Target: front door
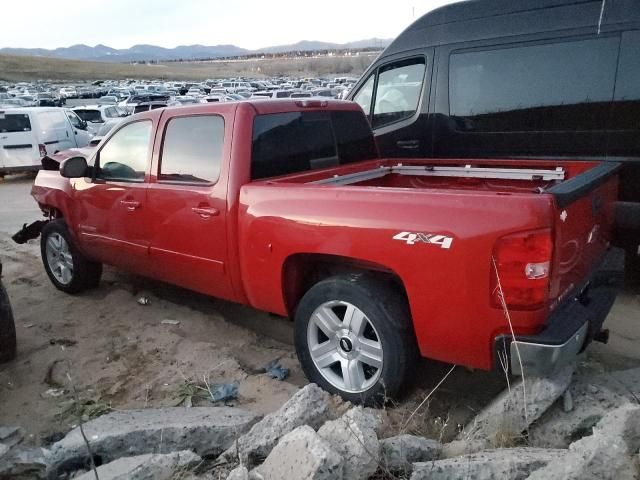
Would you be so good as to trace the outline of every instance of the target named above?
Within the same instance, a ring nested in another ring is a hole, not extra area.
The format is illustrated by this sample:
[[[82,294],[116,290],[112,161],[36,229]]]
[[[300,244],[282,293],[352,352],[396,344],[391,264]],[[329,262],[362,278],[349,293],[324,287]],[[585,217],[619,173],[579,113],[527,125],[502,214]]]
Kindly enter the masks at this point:
[[[233,298],[231,282],[225,267],[227,252],[226,227],[226,184],[220,180],[223,161],[228,152],[225,148],[225,121],[222,115],[185,115],[162,119],[159,129],[163,134],[162,146],[158,154],[158,163],[153,168],[153,174],[148,193],[148,205],[153,221],[150,248],[150,256],[156,278],[200,292],[223,298]],[[230,132],[227,136],[230,143]]]
[[[151,120],[142,120],[124,126],[108,139],[97,153],[95,161],[96,171],[92,180],[79,179],[74,182],[74,195],[80,208],[75,219],[80,245],[91,257],[106,263],[143,274],[148,273],[149,261],[148,249],[149,245],[149,211],[147,207],[147,175],[152,141],[151,134],[153,126]]]

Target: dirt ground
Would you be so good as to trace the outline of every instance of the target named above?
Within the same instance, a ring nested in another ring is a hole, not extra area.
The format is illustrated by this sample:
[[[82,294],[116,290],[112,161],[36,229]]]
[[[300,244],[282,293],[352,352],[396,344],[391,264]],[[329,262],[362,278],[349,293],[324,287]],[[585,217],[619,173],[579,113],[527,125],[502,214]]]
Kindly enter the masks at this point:
[[[31,180],[26,177],[0,182],[0,254],[4,267],[3,280],[11,298],[17,326],[18,359],[0,366],[0,425],[19,425],[25,430],[31,444],[47,444],[78,423],[78,413],[87,419],[109,410],[178,405],[213,405],[205,386],[224,383],[238,383],[238,398],[227,403],[262,414],[275,410],[306,382],[294,355],[292,323],[288,320],[106,268],[99,289],[72,297],[55,290],[44,273],[39,254],[39,240],[16,246],[9,237],[23,222],[38,219],[38,210],[28,194]],[[457,367],[426,405],[412,419],[408,430],[447,440],[453,437],[459,425],[463,424],[505,386],[504,377]],[[582,364],[608,369],[626,368],[640,365],[640,294],[628,291],[618,301],[606,325],[613,330],[609,345],[593,345]],[[415,376],[399,402],[388,407],[390,435],[402,426],[417,406],[452,366],[424,360],[415,369]],[[263,367],[274,359],[290,370],[290,376],[284,381],[268,378]],[[140,297],[148,298],[148,305],[139,305]],[[163,324],[163,320],[180,322],[176,324]]]

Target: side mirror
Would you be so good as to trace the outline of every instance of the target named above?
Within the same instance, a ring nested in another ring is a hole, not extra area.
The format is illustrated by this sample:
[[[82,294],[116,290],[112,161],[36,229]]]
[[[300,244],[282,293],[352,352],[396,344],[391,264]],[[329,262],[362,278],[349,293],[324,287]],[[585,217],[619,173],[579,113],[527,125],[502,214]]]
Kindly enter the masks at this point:
[[[60,173],[62,177],[69,178],[82,178],[88,176],[88,166],[86,158],[81,156],[77,156],[64,160],[60,165]]]

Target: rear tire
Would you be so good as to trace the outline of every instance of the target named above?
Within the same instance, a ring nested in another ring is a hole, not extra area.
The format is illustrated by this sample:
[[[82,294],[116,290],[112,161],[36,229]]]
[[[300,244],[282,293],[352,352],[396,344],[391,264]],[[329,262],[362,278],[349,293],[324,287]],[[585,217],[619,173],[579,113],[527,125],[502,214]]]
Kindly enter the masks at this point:
[[[17,352],[16,341],[16,333],[14,319],[8,295],[4,287],[0,282],[0,363],[7,362],[15,358]]]
[[[333,276],[316,284],[301,299],[295,315],[295,344],[298,357],[307,378],[329,392],[340,395],[346,400],[367,405],[382,405],[386,399],[396,395],[405,381],[409,368],[413,367],[417,358],[417,348],[411,318],[406,300],[391,283],[363,274]]]
[[[102,264],[91,261],[84,256],[76,246],[63,219],[56,219],[46,224],[41,233],[41,254],[45,270],[51,281],[56,288],[66,293],[73,294],[98,286],[102,272]]]

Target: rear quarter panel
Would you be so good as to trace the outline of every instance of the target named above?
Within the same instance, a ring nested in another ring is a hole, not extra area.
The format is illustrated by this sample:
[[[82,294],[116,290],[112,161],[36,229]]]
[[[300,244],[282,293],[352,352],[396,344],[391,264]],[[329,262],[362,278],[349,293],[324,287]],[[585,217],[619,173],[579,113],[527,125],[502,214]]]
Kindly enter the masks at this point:
[[[283,293],[283,267],[288,257],[301,253],[336,255],[378,264],[395,273],[402,281],[407,292],[419,347],[423,355],[434,359],[488,369],[492,366],[492,337],[508,330],[503,312],[490,306],[491,255],[495,240],[502,235],[516,231],[553,226],[553,204],[550,196],[539,195],[422,191],[390,188],[280,184],[262,182],[241,187],[239,207],[239,255],[241,272],[247,297],[254,307],[281,314],[287,314]],[[450,248],[424,243],[408,244],[392,237],[404,231],[447,235],[454,238]],[[531,333],[540,329],[546,315],[546,308],[537,311],[511,313],[516,332]]]

